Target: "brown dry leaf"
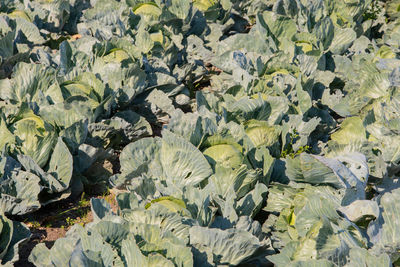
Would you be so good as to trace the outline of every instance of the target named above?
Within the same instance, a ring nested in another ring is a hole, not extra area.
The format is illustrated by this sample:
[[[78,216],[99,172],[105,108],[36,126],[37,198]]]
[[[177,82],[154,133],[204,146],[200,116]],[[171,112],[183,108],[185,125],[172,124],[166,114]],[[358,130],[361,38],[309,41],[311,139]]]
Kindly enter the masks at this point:
[[[82,38],[81,34],[76,34],[71,36],[71,40],[75,41],[76,40]]]

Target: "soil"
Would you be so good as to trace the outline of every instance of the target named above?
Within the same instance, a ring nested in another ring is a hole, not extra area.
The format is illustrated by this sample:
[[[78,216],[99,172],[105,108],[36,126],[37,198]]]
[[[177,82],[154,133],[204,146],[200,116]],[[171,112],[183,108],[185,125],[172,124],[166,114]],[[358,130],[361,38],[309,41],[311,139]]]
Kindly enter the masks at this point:
[[[30,240],[24,245],[19,249],[20,255],[20,261],[16,262],[14,266],[27,267],[33,267],[34,265],[27,260],[33,248],[39,243],[45,243],[48,248],[51,248],[54,243],[57,239],[65,236],[66,229],[58,228],[50,228],[40,227],[38,228],[30,228],[32,236]]]
[[[35,266],[27,260],[33,248],[39,243],[43,243],[50,249],[54,244],[56,240],[63,237],[74,224],[80,224],[83,226],[93,221],[93,216],[90,207],[90,198],[104,198],[111,206],[114,213],[117,213],[117,203],[114,197],[120,192],[115,189],[109,190],[105,182],[96,186],[92,186],[85,188],[84,193],[74,198],[69,198],[49,204],[35,212],[24,216],[10,216],[12,220],[23,222],[28,226],[31,232],[31,237],[26,243],[22,244],[19,250],[20,258],[14,265],[20,267],[30,267]],[[105,181],[112,175],[120,173],[120,161],[119,163],[120,150],[116,149],[112,157],[101,162],[94,163],[92,167],[84,174],[89,180],[92,178],[97,180],[101,179]],[[162,124],[151,124],[153,131],[153,136],[161,136]]]
[[[31,238],[21,246],[19,251],[20,259],[13,265],[20,267],[30,267],[35,266],[27,260],[33,248],[39,243],[43,243],[50,249],[57,239],[64,237],[68,230],[75,224],[85,225],[93,220],[93,216],[90,207],[90,200],[92,197],[105,199],[110,204],[113,211],[117,212],[117,204],[115,198],[116,193],[107,189],[106,187],[98,187],[102,189],[96,193],[91,190],[90,195],[83,193],[80,197],[73,199],[69,198],[48,205],[31,214],[23,216],[13,216],[11,219],[23,222],[28,226],[31,232]],[[106,160],[98,167],[103,167],[109,175],[119,172],[119,166],[118,159],[110,161]]]

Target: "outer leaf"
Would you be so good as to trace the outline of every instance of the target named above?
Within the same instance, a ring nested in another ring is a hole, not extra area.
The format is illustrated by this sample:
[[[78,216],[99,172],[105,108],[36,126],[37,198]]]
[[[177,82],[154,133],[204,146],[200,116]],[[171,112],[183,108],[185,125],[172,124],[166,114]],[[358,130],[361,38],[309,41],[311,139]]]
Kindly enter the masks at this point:
[[[196,185],[207,178],[212,174],[212,170],[206,159],[200,151],[196,149],[193,145],[181,137],[179,137],[169,131],[163,130],[162,146],[160,152],[160,160],[162,164],[164,173],[168,181],[180,186],[191,186]]]
[[[209,229],[197,226],[190,228],[190,244],[197,248],[201,252],[211,253],[211,257],[212,261],[208,263],[213,264],[228,264],[237,265],[252,257],[251,256],[262,246],[257,238],[253,236],[249,233],[244,231],[224,231],[217,229]]]
[[[71,154],[68,148],[62,140],[63,139],[59,137],[56,145],[53,152],[51,159],[49,163],[49,168],[48,172],[52,174],[55,178],[63,184],[64,189],[68,188],[70,184],[72,176],[73,170],[73,159]]]
[[[393,262],[400,258],[399,247],[400,249],[400,229],[399,208],[398,204],[400,200],[400,189],[395,189],[392,191],[386,192],[380,197],[378,202],[380,206],[381,216],[376,220],[369,225],[368,230],[368,234],[370,235],[372,243],[374,244],[373,249],[374,253],[379,253],[386,252],[390,257]]]

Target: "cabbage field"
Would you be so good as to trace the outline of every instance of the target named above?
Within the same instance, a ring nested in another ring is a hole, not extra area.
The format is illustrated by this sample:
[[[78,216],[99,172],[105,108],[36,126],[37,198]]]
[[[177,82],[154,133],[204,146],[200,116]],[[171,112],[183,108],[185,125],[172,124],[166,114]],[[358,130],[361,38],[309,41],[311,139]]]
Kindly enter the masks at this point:
[[[242,266],[327,267],[400,266],[400,0],[26,0],[0,0],[0,266],[181,267]],[[34,228],[27,218],[58,208],[62,214],[61,202],[72,201],[78,211],[84,195],[90,195],[90,222],[76,223],[68,218],[68,231],[52,243],[32,243]],[[93,192],[101,189],[113,194],[111,200]],[[111,165],[107,174],[100,172],[104,161]],[[21,256],[29,243],[32,247],[27,255]]]

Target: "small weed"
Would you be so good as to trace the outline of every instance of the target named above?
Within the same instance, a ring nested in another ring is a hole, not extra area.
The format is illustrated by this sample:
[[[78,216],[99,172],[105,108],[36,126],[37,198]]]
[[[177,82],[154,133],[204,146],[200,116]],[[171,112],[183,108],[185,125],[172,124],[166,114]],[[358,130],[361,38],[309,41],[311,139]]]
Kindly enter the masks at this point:
[[[288,156],[292,158],[294,158],[298,155],[305,152],[307,153],[310,151],[311,147],[307,145],[299,147],[296,151],[294,151],[293,146],[300,136],[296,130],[294,130],[293,133],[290,134],[290,141],[285,150],[282,151],[281,156],[282,158],[286,158]]]
[[[68,217],[67,216],[66,221],[67,226],[71,226],[75,224],[76,222],[76,220],[70,217]]]
[[[111,206],[113,204],[114,200],[114,196],[111,194],[104,197],[104,198]]]
[[[371,4],[365,13],[363,14],[364,20],[375,20],[378,18],[378,14],[382,11],[382,8],[379,4],[377,0],[373,0]]]
[[[31,222],[31,224],[32,228],[36,229],[41,227],[41,225],[38,221],[35,221]]]
[[[78,203],[78,206],[81,207],[85,207],[90,205],[90,200],[86,199],[85,194],[85,192],[83,192],[81,198]]]
[[[102,196],[105,197],[110,195],[111,193],[109,188],[107,187],[105,191],[103,192]]]

